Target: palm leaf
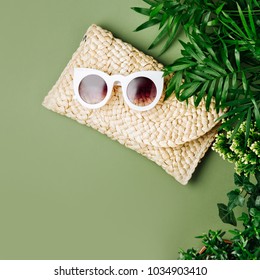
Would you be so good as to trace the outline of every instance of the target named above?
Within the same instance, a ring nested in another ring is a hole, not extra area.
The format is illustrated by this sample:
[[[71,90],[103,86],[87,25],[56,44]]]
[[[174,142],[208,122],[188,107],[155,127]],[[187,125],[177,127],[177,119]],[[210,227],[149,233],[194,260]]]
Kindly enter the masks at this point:
[[[139,13],[143,15],[150,16],[150,14],[151,10],[147,8],[133,7],[131,7],[131,9],[138,13]]]
[[[258,0],[253,0],[254,4],[258,7],[260,7],[260,2],[259,4]]]
[[[168,33],[168,29],[167,24],[163,29],[158,35],[149,47],[148,49],[152,49],[153,48],[164,38],[165,38],[165,37]]]
[[[207,72],[207,73],[198,67],[191,72],[193,73],[201,77],[201,78],[205,78],[206,80],[210,80],[209,81],[214,79],[215,77],[211,75],[209,75],[211,74]]]
[[[235,124],[234,130],[233,131],[230,137],[229,142],[230,143],[232,142],[237,132],[241,125],[244,121],[245,115],[246,117],[246,113],[245,110],[242,114],[238,114],[240,115],[240,117],[236,123]]]
[[[156,6],[152,9],[150,14],[150,18],[152,18],[156,16],[160,13],[162,9],[164,4],[162,3]]]
[[[206,102],[206,107],[207,111],[209,110],[211,102],[212,102],[212,99],[215,88],[216,82],[216,80],[213,80],[211,83],[211,84],[207,93]]]
[[[197,65],[197,63],[190,60],[184,61],[180,59],[176,61],[173,65],[166,67],[165,71],[169,73],[170,73],[183,70],[189,68],[193,67],[193,66]]]
[[[196,81],[205,82],[207,81],[205,78],[199,75],[195,74],[192,72],[188,72],[187,71],[186,76],[192,80]]]
[[[217,11],[215,11],[217,15],[219,15],[221,11],[222,11],[224,6],[226,3],[222,3],[216,10]]]
[[[148,28],[157,24],[160,22],[160,19],[153,19],[149,20],[138,26],[134,31],[140,31],[144,29]]]
[[[245,93],[245,97],[247,97],[248,90],[249,88],[247,79],[244,71],[241,72],[242,78],[242,83],[243,89]]]
[[[235,59],[235,60],[237,67],[238,71],[240,71],[241,67],[240,58],[240,54],[237,44],[234,51]]]
[[[194,95],[194,94],[201,84],[200,82],[194,82],[190,83],[186,83],[184,84],[180,87],[181,95],[179,96],[179,100],[182,101],[186,100],[193,95]]]
[[[248,38],[251,38],[252,37],[252,33],[248,25],[245,17],[241,8],[237,2],[237,6],[240,17],[241,20],[244,28],[247,34]]]
[[[162,28],[170,17],[167,13],[163,13],[159,28],[159,30]]]
[[[237,87],[237,73],[235,72],[232,73],[232,78],[231,87],[232,89],[236,89]]]
[[[201,21],[200,26],[201,28],[200,29],[201,31],[205,31],[206,27],[208,26],[208,22],[209,22],[212,15],[212,13],[213,12],[209,11],[205,13]]]
[[[197,98],[195,95],[195,101],[194,103],[196,107],[199,105],[203,97],[205,96],[206,92],[207,89],[210,83],[210,81],[206,81],[202,87],[197,95]]]
[[[251,100],[254,106],[254,114],[256,122],[257,128],[260,129],[260,117],[259,106],[256,102],[254,98],[251,99]]]
[[[237,114],[238,113],[245,112],[245,114],[248,110],[249,106],[245,105],[246,106],[240,106],[228,111],[228,112],[222,115],[217,119],[220,120],[224,119],[229,118]]]
[[[219,65],[213,61],[208,58],[206,58],[205,57],[204,62],[208,67],[212,68],[212,70],[215,70],[218,74],[219,77],[221,73],[223,75],[224,75],[228,74],[227,73],[224,68]]]
[[[183,78],[183,71],[178,71],[171,79],[168,85],[167,86],[164,100],[168,99],[172,94],[175,91],[176,96],[178,99],[179,95],[179,89],[181,86]]]
[[[221,22],[227,29],[231,31],[238,36],[246,40],[248,39],[246,35],[233,19],[225,12],[223,10],[222,13],[219,18]]]
[[[170,31],[168,35],[168,39],[162,50],[160,54],[161,55],[167,50],[168,50],[175,38],[178,30],[181,23],[181,21],[182,15],[177,15],[173,20],[172,25],[171,23]]]
[[[227,107],[232,107],[241,105],[250,104],[251,101],[250,98],[247,98],[243,99],[237,99],[230,101],[229,101],[224,104],[226,108]]]
[[[206,42],[205,42],[204,46],[209,54],[212,58],[213,59],[216,61],[218,61],[216,54],[211,45]],[[200,40],[204,41],[203,38]]]
[[[249,137],[250,129],[251,125],[252,111],[251,107],[250,107],[247,114],[246,125],[245,140],[245,147],[246,149],[248,139]]]
[[[229,59],[229,54],[228,49],[225,42],[219,37],[219,38],[221,42],[223,47],[222,52],[223,61],[225,65],[226,65],[229,70],[229,71],[234,72],[234,68],[233,68],[232,64]]]
[[[224,82],[223,89],[221,96],[221,103],[222,107],[225,107],[226,102],[228,95],[228,91],[230,84],[230,80],[229,75],[227,75]]]
[[[257,38],[257,34],[255,25],[254,20],[252,13],[252,11],[249,5],[248,6],[248,15],[250,24],[251,30],[254,36],[255,41]]]
[[[201,63],[203,63],[203,61],[205,58],[204,54],[203,53],[203,52],[198,53],[195,48],[195,45],[190,43],[184,43],[183,41],[179,40],[182,45],[184,48],[187,55],[193,58],[197,61]]]

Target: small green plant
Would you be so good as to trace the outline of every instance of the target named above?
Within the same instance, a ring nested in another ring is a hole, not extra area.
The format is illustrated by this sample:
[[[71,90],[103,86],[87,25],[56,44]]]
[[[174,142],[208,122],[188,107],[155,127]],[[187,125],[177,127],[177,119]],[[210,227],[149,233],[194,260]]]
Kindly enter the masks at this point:
[[[235,169],[238,174],[243,174],[248,175],[251,173],[260,172],[260,132],[258,131],[255,123],[251,123],[243,122],[233,137],[234,131],[228,131],[224,130],[218,134],[215,142],[213,146],[213,150],[214,150],[224,159],[235,164]]]
[[[260,211],[251,210],[249,214],[243,213],[239,220],[243,222],[243,230],[234,229],[229,231],[232,236],[230,240],[224,239],[226,233],[221,230],[216,231],[210,230],[207,232],[209,233],[196,237],[201,239],[204,246],[201,251],[199,251],[193,248],[186,250],[180,250],[179,255],[181,260],[260,260]]]
[[[227,242],[223,237],[226,233],[220,230],[217,231],[209,230],[208,233],[201,236],[196,237],[200,239],[201,239],[204,246],[199,252],[197,249],[192,248],[187,250],[187,251],[182,250],[179,252],[181,261],[182,260],[194,260],[213,259],[222,260],[231,259],[231,257],[233,257],[231,253],[232,249],[230,245],[231,242]]]
[[[218,203],[219,215],[223,222],[236,225],[236,221],[233,210],[236,206],[244,206],[247,200],[247,206],[249,210],[254,209],[260,212],[260,134],[253,122],[248,128],[247,123],[243,123],[236,132],[235,136],[233,138],[234,131],[224,131],[218,134],[215,142],[212,148],[221,155],[224,159],[234,163],[236,172],[234,176],[234,181],[236,188],[227,194],[228,198],[228,204]],[[256,185],[250,181],[251,177],[255,177]]]
[[[238,130],[235,136],[231,140],[231,136],[234,131],[225,131],[219,134],[213,147],[213,149],[221,155],[225,159],[234,163],[237,173],[234,174],[234,178],[235,188],[227,194],[228,200],[228,204],[220,203],[218,205],[219,215],[222,221],[237,227],[237,220],[242,222],[243,224],[243,230],[236,228],[229,231],[232,236],[228,244],[224,238],[225,232],[220,230],[216,231],[210,230],[208,233],[198,237],[202,239],[205,249],[202,254],[193,248],[186,250],[188,251],[180,250],[180,259],[243,259],[247,260],[251,259],[260,259],[260,169],[260,157],[259,153],[260,133],[258,132],[255,124],[251,124],[248,131],[244,122]],[[236,218],[233,210],[237,207],[246,207],[247,213],[243,212],[241,216],[237,219]],[[249,134],[246,141],[246,136],[247,130]]]
[[[180,250],[180,259],[191,260],[213,259],[222,260],[230,260],[234,259],[243,260],[260,260],[260,177],[256,176],[257,180],[256,184],[251,183],[246,175],[241,175],[235,174],[235,184],[241,188],[239,189],[235,189],[227,194],[229,199],[228,205],[222,204],[218,204],[219,212],[220,217],[224,223],[228,223],[236,226],[237,222],[233,210],[236,206],[242,206],[246,203],[248,213],[243,212],[241,216],[237,219],[243,223],[243,229],[241,230],[237,228],[229,231],[232,236],[228,242],[224,237],[226,233],[221,230],[214,231],[209,229],[208,233],[197,237],[201,239],[205,249],[199,252],[199,251],[193,248],[186,250],[188,251]]]

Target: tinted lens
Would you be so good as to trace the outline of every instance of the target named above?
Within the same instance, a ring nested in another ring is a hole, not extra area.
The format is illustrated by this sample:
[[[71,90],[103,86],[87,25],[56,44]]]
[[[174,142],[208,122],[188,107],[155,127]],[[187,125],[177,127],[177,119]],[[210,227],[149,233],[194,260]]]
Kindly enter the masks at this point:
[[[148,78],[144,77],[139,77],[134,79],[129,83],[129,84],[127,88],[127,94],[128,98],[134,105],[142,107],[151,104],[154,100],[157,94],[156,87],[153,81]]]
[[[97,104],[104,100],[107,94],[107,85],[103,78],[99,76],[95,75],[90,75],[83,78],[84,79],[80,82],[79,89],[79,94],[83,101],[84,101],[89,104]]]

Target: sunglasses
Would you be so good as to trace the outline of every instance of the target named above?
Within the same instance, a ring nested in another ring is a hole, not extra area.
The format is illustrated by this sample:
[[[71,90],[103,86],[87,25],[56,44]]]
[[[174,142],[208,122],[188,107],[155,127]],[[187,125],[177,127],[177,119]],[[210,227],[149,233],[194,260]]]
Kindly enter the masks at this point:
[[[74,75],[73,84],[75,97],[84,107],[91,109],[97,109],[105,105],[111,97],[114,85],[121,85],[124,100],[130,108],[139,111],[144,111],[152,109],[159,101],[162,95],[164,82],[163,73],[162,71],[142,71],[133,73],[127,76],[119,75],[111,75],[95,69],[83,68],[74,68]]]

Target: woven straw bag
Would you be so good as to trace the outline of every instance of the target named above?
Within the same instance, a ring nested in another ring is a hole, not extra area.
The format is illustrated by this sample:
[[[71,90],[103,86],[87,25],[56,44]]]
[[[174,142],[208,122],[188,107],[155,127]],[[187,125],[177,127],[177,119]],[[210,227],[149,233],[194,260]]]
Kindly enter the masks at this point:
[[[200,160],[213,142],[216,132],[216,120],[219,116],[214,109],[214,104],[211,104],[210,110],[207,112],[203,103],[196,108],[192,103],[179,102],[174,96],[163,102],[163,95],[159,102],[153,109],[143,112],[138,112],[131,109],[125,104],[119,86],[114,86],[112,97],[104,107],[94,110],[87,109],[74,99],[73,82],[74,67],[94,68],[112,75],[116,74],[127,75],[136,71],[161,70],[163,66],[150,56],[146,55],[135,48],[119,39],[114,38],[111,32],[93,24],[87,31],[80,45],[58,80],[44,100],[43,105],[53,111],[71,118],[83,124],[91,127],[126,146],[145,156],[156,163],[183,185],[187,184]]]

